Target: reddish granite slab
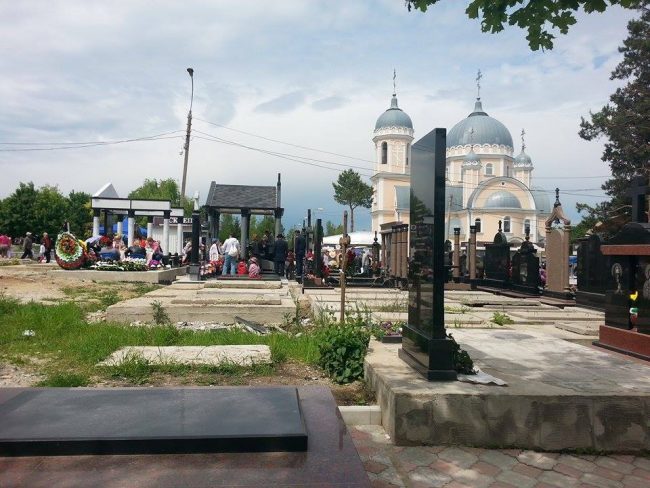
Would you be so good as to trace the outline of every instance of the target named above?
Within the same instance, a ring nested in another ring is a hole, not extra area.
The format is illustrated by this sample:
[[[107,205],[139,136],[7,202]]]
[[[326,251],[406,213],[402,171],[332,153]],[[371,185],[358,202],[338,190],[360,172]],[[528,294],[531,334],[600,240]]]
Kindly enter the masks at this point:
[[[6,457],[0,458],[0,486],[4,488],[23,487],[71,488],[92,486],[112,488],[135,487],[141,488],[152,487],[166,488],[187,487],[192,488],[215,487],[329,487],[370,487],[370,482],[329,389],[322,387],[298,387],[309,438],[309,446],[306,452],[221,453],[215,454],[114,455]],[[0,402],[15,396],[20,389],[0,388]]]
[[[595,345],[619,352],[631,355],[638,358],[650,361],[650,334],[645,334],[634,331],[617,328],[604,325],[601,325],[599,329],[599,340],[594,342]]]
[[[602,245],[600,248],[603,255],[637,256],[646,256],[650,255],[650,244],[613,244],[611,245]]]

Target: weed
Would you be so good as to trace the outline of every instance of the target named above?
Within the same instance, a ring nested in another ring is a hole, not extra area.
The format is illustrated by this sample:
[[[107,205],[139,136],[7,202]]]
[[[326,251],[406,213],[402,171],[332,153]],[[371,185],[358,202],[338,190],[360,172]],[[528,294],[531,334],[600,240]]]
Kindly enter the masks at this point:
[[[513,324],[514,322],[506,313],[502,313],[497,311],[495,311],[491,320],[491,322],[493,322],[501,326],[509,324]]]
[[[120,298],[119,294],[114,290],[110,289],[102,292],[98,295],[98,298],[102,307],[104,309],[110,306],[119,302]]]
[[[90,383],[88,377],[82,374],[70,372],[57,372],[50,375],[45,379],[39,382],[36,386],[47,387],[81,387],[86,386]]]
[[[133,286],[133,292],[139,297],[156,290],[161,288],[161,286],[156,284],[144,283],[135,283]]]
[[[129,354],[123,358],[123,359],[119,364],[109,367],[109,370],[112,377],[125,379],[133,384],[140,385],[145,383],[148,379],[151,373],[151,366],[148,360],[137,354]]]
[[[363,363],[367,350],[370,338],[369,328],[364,325],[359,328],[358,319],[353,318],[341,324],[334,322],[326,326],[318,332],[319,364],[335,382],[342,384],[349,383],[363,377]]]
[[[397,298],[392,301],[386,302],[379,305],[373,308],[379,312],[393,312],[402,313],[408,311],[407,307],[408,303],[406,299]]]
[[[156,325],[167,325],[171,324],[171,320],[165,309],[160,301],[154,301],[151,303],[153,318],[153,320]]]

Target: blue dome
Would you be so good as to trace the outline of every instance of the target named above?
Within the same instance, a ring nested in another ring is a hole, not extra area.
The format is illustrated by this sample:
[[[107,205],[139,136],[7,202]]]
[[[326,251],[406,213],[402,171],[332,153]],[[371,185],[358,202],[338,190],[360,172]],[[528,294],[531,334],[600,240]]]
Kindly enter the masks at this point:
[[[481,101],[477,99],[474,110],[469,116],[458,123],[450,129],[447,135],[447,147],[461,146],[469,144],[495,144],[513,147],[513,142],[511,134],[503,124],[483,111]],[[469,133],[473,128],[473,134]]]
[[[532,166],[532,159],[525,153],[523,149],[522,149],[519,155],[514,158],[514,161],[515,165],[520,166]]]
[[[413,129],[411,118],[403,111],[398,106],[397,98],[394,93],[391,102],[391,107],[387,110],[378,118],[375,126],[375,130],[390,127],[401,127]]]
[[[550,213],[552,208],[547,191],[542,188],[538,187],[532,187],[531,191],[535,204],[536,210],[545,213]]]
[[[503,190],[498,192],[497,192],[488,197],[484,206],[484,208],[521,208],[521,204],[517,197],[508,191]]]

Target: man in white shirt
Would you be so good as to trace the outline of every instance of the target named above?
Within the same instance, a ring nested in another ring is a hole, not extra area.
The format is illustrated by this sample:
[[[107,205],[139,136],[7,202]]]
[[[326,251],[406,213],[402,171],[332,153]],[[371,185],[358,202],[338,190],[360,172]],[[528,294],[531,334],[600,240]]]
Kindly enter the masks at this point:
[[[223,252],[225,259],[222,272],[222,276],[228,274],[228,270],[230,269],[230,275],[236,275],[237,260],[239,255],[240,249],[240,244],[238,240],[232,234],[229,234],[229,238],[224,241],[223,248]]]

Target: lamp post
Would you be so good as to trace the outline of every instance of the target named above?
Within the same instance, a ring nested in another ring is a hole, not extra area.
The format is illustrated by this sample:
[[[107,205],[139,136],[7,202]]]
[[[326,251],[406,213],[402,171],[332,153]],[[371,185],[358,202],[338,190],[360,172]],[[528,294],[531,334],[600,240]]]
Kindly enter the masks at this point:
[[[188,114],[186,137],[184,148],[184,161],[182,178],[180,198],[180,203],[182,207],[185,196],[187,171],[188,163],[189,149],[191,129],[192,115],[193,93],[193,76],[194,70],[191,68],[187,68],[187,71],[191,79],[191,95],[190,106]]]

